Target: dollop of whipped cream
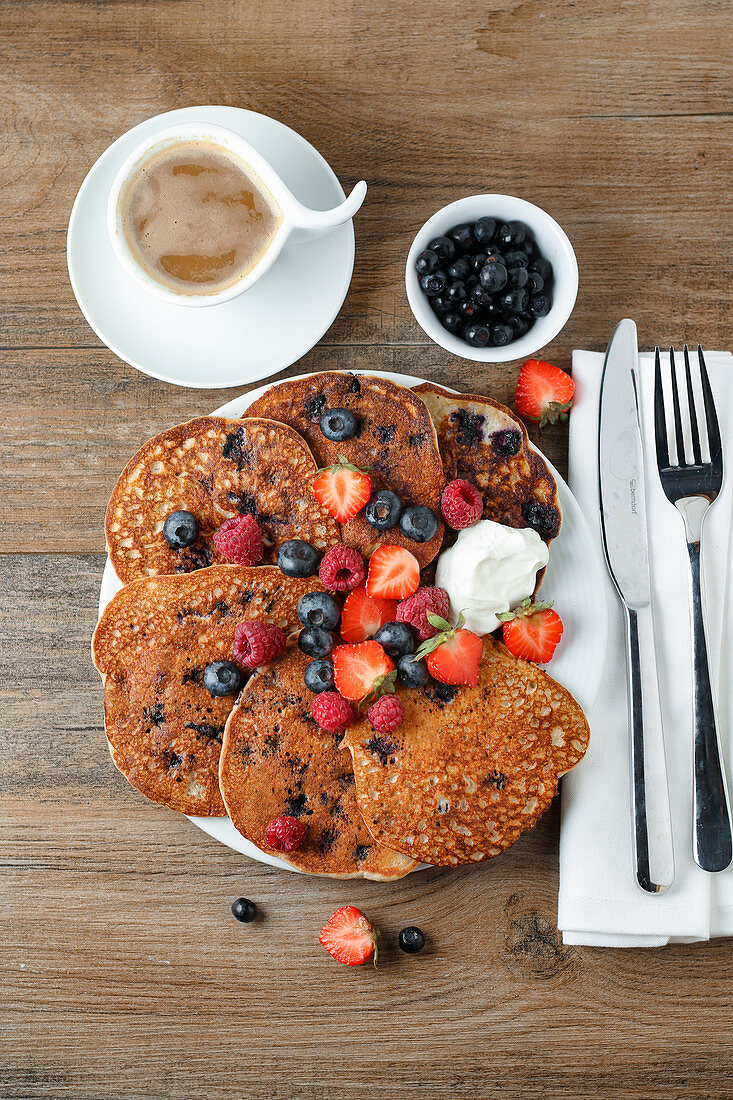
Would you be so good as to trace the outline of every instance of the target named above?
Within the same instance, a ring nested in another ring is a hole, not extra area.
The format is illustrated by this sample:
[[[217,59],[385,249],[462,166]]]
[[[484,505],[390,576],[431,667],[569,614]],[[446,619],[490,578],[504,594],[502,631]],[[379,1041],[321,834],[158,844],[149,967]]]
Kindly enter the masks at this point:
[[[467,628],[481,635],[494,631],[500,624],[497,615],[513,609],[534,592],[537,572],[548,564],[549,556],[548,547],[532,528],[515,529],[490,520],[483,520],[459,532],[456,543],[438,557],[435,583],[448,592],[454,619],[463,611]]]

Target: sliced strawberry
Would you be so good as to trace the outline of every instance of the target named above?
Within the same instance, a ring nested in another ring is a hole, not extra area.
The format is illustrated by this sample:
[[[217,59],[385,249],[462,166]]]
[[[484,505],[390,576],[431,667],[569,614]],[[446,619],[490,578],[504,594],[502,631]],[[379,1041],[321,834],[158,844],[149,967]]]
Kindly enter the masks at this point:
[[[483,641],[479,636],[463,627],[463,615],[459,616],[458,625],[454,628],[441,616],[428,612],[427,619],[439,632],[422,643],[417,652],[417,657],[425,659],[429,671],[434,678],[444,683],[450,684],[476,686],[479,680],[480,664],[483,648]]]
[[[517,385],[516,398],[516,408],[518,413],[525,418],[539,422],[540,427],[565,420],[572,404],[574,392],[574,382],[567,373],[545,361],[531,359],[526,361],[521,369]]]
[[[563,633],[563,624],[558,614],[546,603],[533,605],[527,598],[518,609],[498,616],[503,624],[502,629],[503,641],[514,656],[537,663],[546,663],[551,659]]]
[[[379,689],[385,679],[394,669],[394,665],[380,644],[375,641],[366,641],[359,644],[337,646],[332,652],[332,658],[336,688],[342,697],[350,701],[361,701]]]
[[[352,643],[362,642],[375,635],[383,624],[395,620],[397,609],[397,600],[392,600],[372,598],[367,595],[365,584],[361,584],[347,596],[342,610],[340,632],[345,642]]]
[[[321,931],[319,937],[319,941],[332,957],[338,961],[350,966],[361,965],[374,955],[376,964],[376,940],[378,932],[363,915],[360,910],[353,906],[343,906],[335,911]]]
[[[339,523],[345,523],[354,518],[367,503],[371,495],[372,481],[365,471],[349,463],[343,455],[339,455],[339,462],[335,465],[319,471],[318,476],[313,483],[313,490],[316,498]]]
[[[391,545],[381,545],[370,558],[366,586],[368,595],[373,598],[401,600],[413,594],[420,585],[420,568],[417,559],[406,549]]]

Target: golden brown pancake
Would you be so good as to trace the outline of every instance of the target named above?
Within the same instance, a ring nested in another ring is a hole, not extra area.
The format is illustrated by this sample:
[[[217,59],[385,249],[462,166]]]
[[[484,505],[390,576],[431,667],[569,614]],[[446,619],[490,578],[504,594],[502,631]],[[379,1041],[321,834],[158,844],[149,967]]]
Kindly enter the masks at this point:
[[[314,498],[312,486],[317,466],[304,440],[288,426],[263,419],[234,420],[217,417],[200,417],[164,431],[147,442],[130,461],[116,483],[107,509],[105,525],[108,553],[117,574],[124,584],[141,576],[189,572],[225,561],[213,544],[213,534],[220,525],[236,514],[250,514],[256,517],[263,536],[265,562],[275,562],[277,549],[286,540],[300,538],[322,549],[340,541],[339,525]],[[178,510],[191,511],[198,521],[200,530],[196,542],[184,550],[173,550],[162,535],[165,517]]]
[[[582,711],[571,695],[537,666],[513,657],[503,644],[486,637],[479,684],[476,688],[436,685],[422,691],[399,692],[405,708],[405,719],[393,734],[377,735],[365,717],[347,729],[344,740],[353,753],[358,805],[370,831],[377,841],[422,861],[440,866],[477,862],[496,855],[513,844],[524,831],[534,826],[555,795],[559,777],[582,760],[589,740],[589,728]]]
[[[368,469],[374,489],[389,488],[397,494],[405,505],[416,504],[430,506],[439,520],[438,532],[430,541],[423,544],[405,538],[397,527],[381,533],[367,523],[363,511],[342,528],[343,541],[369,556],[382,542],[403,546],[412,552],[423,567],[440,551],[443,531],[440,509],[440,495],[445,481],[433,423],[423,402],[414,392],[380,376],[327,372],[307,377],[295,378],[270,387],[248,410],[248,415],[266,417],[288,424],[306,440],[319,466],[326,467],[336,463],[341,453],[354,465]],[[319,421],[326,408],[347,408],[357,417],[359,424],[357,436],[337,444],[327,439],[320,430]]]
[[[561,516],[555,481],[542,457],[532,448],[524,425],[508,408],[484,396],[454,394],[432,383],[423,383],[414,390],[425,402],[435,425],[447,480],[463,478],[478,486],[484,501],[483,517],[513,527],[533,527],[548,544],[560,532]]]
[[[239,832],[262,850],[269,850],[264,837],[268,823],[281,816],[296,816],[305,826],[305,838],[297,851],[275,853],[303,872],[346,878],[390,879],[401,877],[416,866],[414,860],[378,844],[367,829],[357,807],[351,754],[341,746],[342,735],[320,731],[309,712],[313,696],[304,685],[303,674],[309,658],[296,649],[254,673],[227,723],[220,763],[220,787],[229,815]]]
[[[318,581],[289,579],[274,567],[242,567],[227,564],[189,574],[140,579],[123,588],[107,606],[94,633],[91,653],[105,685],[105,725],[113,761],[132,785],[153,801],[183,813],[216,817],[225,813],[218,785],[218,764],[225,724],[237,696],[212,697],[202,682],[204,667],[215,660],[231,660],[236,624],[248,620],[265,620],[279,624],[289,635],[298,630],[297,605],[302,594],[319,589]]]

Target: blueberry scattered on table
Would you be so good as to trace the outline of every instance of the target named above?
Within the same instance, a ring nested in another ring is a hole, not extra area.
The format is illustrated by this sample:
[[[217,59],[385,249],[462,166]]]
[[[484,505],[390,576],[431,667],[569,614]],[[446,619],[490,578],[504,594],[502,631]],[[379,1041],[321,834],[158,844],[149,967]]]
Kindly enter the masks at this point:
[[[425,935],[417,926],[411,926],[402,929],[399,933],[398,938],[398,943],[401,950],[407,953],[417,953],[421,951],[425,945]]]
[[[553,270],[550,262],[542,256],[530,228],[520,221],[503,222],[487,214],[472,223],[461,223],[449,229],[444,235],[434,238],[418,257],[415,264],[419,282],[442,326],[474,348],[503,347],[529,332],[536,320],[547,315],[552,307]]]
[[[235,900],[231,906],[231,911],[235,919],[243,923],[250,923],[255,920],[258,911],[255,903],[248,899],[241,897]]]

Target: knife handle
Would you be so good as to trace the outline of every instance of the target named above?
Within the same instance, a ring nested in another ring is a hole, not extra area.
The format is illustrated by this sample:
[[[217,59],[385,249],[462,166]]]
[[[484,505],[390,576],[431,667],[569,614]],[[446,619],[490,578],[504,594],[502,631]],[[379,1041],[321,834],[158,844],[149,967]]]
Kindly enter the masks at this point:
[[[642,889],[651,893],[659,893],[670,886],[674,878],[674,857],[668,792],[651,607],[647,605],[637,609],[625,608],[629,717],[631,744],[633,829],[637,882]]]

